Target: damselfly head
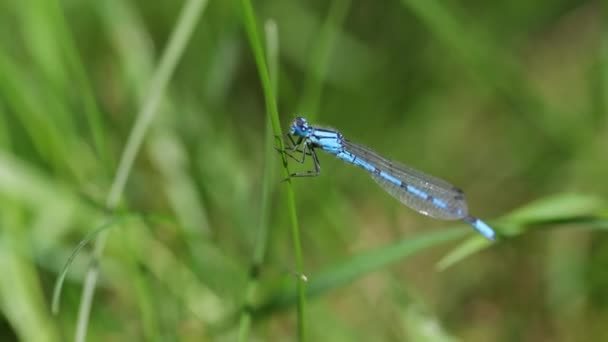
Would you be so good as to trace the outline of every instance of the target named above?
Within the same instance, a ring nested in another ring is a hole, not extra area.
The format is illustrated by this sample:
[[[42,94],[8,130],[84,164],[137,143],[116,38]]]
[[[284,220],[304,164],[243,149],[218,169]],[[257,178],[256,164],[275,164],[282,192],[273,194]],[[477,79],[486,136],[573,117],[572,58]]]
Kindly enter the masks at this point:
[[[304,137],[308,137],[311,133],[311,129],[306,119],[302,117],[296,117],[292,123],[289,133],[293,135]]]

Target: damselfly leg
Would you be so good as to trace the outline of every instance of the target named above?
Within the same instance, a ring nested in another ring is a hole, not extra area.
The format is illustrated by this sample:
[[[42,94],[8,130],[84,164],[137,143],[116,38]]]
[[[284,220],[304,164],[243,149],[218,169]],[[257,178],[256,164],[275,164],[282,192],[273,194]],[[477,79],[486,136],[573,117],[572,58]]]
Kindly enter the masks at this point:
[[[314,177],[320,175],[320,165],[319,160],[313,147],[307,143],[304,138],[300,137],[296,140],[293,139],[292,135],[286,134],[287,139],[284,140],[285,145],[285,149],[275,148],[278,151],[284,154],[300,164],[304,164],[306,160],[306,156],[311,156],[313,163],[313,169],[308,171],[298,172],[290,174],[288,178],[284,179],[283,181],[293,177]],[[300,156],[297,155],[298,152]]]
[[[313,147],[307,144],[304,144],[301,161],[302,165],[304,163],[306,155],[310,155],[313,161],[314,169],[302,172],[292,173],[289,177],[317,177],[320,173],[320,163],[318,159],[317,155]]]

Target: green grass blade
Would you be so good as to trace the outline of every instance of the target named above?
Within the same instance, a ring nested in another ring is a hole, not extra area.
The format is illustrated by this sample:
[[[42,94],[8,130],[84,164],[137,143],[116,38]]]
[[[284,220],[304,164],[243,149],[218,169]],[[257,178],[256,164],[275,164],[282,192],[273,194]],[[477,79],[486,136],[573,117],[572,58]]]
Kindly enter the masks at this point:
[[[458,239],[469,233],[469,228],[445,230],[428,233],[416,237],[403,239],[392,244],[354,256],[343,262],[334,265],[317,274],[308,277],[308,296],[312,297],[322,295],[332,290],[342,287],[347,284],[370,273],[384,268],[395,262],[401,261],[414,254],[444,243]],[[296,294],[291,290],[285,290],[258,308],[261,314],[265,314],[291,306],[295,300]]]
[[[91,134],[96,154],[104,161],[99,165],[105,167],[103,171],[107,172],[111,162],[104,135],[103,118],[95,100],[94,92],[89,81],[84,63],[78,52],[72,32],[69,27],[63,12],[62,3],[56,0],[46,1],[35,0],[16,5],[21,7],[19,11],[21,22],[24,28],[24,36],[32,61],[45,85],[45,92],[58,101],[62,101],[67,107],[71,101],[61,95],[78,88],[78,96],[75,101],[82,109]],[[72,129],[79,117],[72,115],[67,109],[42,111],[47,116],[51,111],[53,117],[65,131],[68,126]]]
[[[251,2],[247,0],[241,0],[241,4],[244,23],[256,63],[261,81],[268,113],[272,125],[273,131],[281,150],[285,148],[282,138],[283,135],[280,124],[278,111],[267,63],[266,62],[262,44],[259,38],[257,22]],[[290,180],[285,182],[288,211],[291,223],[295,257],[297,265],[297,271],[303,275],[303,262],[300,239],[300,234],[297,217],[294,192]],[[306,284],[302,281],[298,281],[298,334],[300,341],[306,341],[305,330],[306,332],[305,316]],[[290,174],[285,154],[282,152],[283,171],[283,175],[286,179]]]
[[[58,35],[61,41],[60,48],[64,50],[69,68],[71,68],[76,77],[76,84],[71,84],[72,87],[78,87],[86,119],[93,138],[93,144],[104,165],[114,165],[104,135],[105,128],[101,112],[96,101],[93,89],[87,75],[86,68],[80,56],[70,29],[69,29],[63,12],[60,7],[61,3],[58,1],[51,1],[51,12],[56,25]],[[103,171],[108,172],[107,168]]]
[[[61,341],[61,336],[59,331],[48,311],[45,294],[31,248],[27,231],[28,222],[25,207],[0,195],[3,205],[0,211],[0,268],[3,272],[3,281],[0,281],[0,308],[4,321],[10,324],[11,328],[7,329],[11,333],[7,336],[3,333],[3,340],[12,340],[11,335],[16,336],[15,340],[52,342]]]
[[[607,213],[606,201],[596,196],[572,193],[567,193],[540,199],[512,212],[499,221],[497,225],[501,236],[512,237],[523,234],[531,229],[548,228],[568,224],[592,228],[596,227],[603,228],[608,218]],[[491,246],[491,242],[476,236],[465,241],[443,257],[437,264],[438,270],[444,270],[472,255]]]
[[[158,67],[155,72],[141,110],[138,115],[124,150],[112,185],[106,201],[107,209],[114,210],[118,205],[132,167],[147,130],[157,110],[171,76],[191,36],[199,17],[207,4],[207,0],[189,0],[183,7],[174,30],[170,37],[168,45],[162,56]],[[95,264],[87,274],[83,291],[75,337],[75,341],[84,341],[85,339],[95,286],[97,282],[98,270]],[[95,258],[100,258],[103,252],[107,237],[107,233],[102,233],[96,241],[94,252]]]
[[[271,162],[272,158],[276,153],[274,149],[274,142],[271,123],[269,117],[267,117],[264,147],[266,161],[264,165],[260,211],[258,230],[254,248],[253,262],[251,268],[245,296],[245,304],[242,309],[239,327],[238,341],[248,341],[249,339],[251,324],[252,320],[250,308],[254,302],[256,293],[259,286],[259,270],[262,266],[267,252],[268,240],[269,235],[270,199],[271,191],[275,182],[275,175],[274,168]],[[277,25],[275,21],[271,20],[267,20],[265,24],[266,48],[268,59],[268,63],[272,88],[275,92],[275,98],[278,88],[278,81],[279,65],[278,61],[279,53],[279,42]]]
[[[73,131],[69,129],[63,130],[59,127],[57,122],[44,111],[53,111],[53,106],[48,103],[42,103],[28,94],[37,91],[36,87],[28,81],[27,76],[28,71],[18,65],[4,55],[0,55],[0,72],[3,76],[2,82],[0,82],[0,90],[6,98],[7,107],[20,114],[17,118],[21,123],[37,151],[53,168],[59,172],[67,173],[65,162],[66,162],[68,154],[65,142],[72,140],[67,138],[71,138]],[[54,105],[55,103],[48,101]]]
[[[51,304],[53,314],[58,314],[59,312],[60,299],[63,286],[66,277],[71,265],[82,249],[88,244],[96,238],[103,232],[111,228],[113,228],[133,219],[140,218],[138,215],[129,215],[123,216],[113,217],[91,232],[81,240],[70,256],[67,260],[55,283],[53,291],[52,302],[52,306]]]
[[[493,243],[486,239],[476,236],[466,240],[456,247],[439,261],[438,262],[436,268],[440,271],[444,270],[469,256],[481,251],[482,250],[489,247]]]
[[[530,203],[518,209],[507,215],[505,219],[509,222],[521,224],[526,224],[551,220],[568,219],[575,217],[591,215],[600,212],[602,208],[606,208],[606,200],[596,196],[577,193],[565,193],[543,198]]]

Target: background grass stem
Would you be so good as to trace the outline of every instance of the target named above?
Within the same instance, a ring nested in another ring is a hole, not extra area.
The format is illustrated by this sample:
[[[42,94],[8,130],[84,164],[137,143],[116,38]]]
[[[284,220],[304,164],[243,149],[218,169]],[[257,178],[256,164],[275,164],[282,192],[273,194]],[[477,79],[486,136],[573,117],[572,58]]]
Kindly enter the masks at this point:
[[[206,0],[189,0],[185,4],[179,17],[174,31],[170,38],[151,81],[150,86],[133,128],[128,139],[106,201],[106,206],[109,212],[113,212],[119,204],[128,178],[149,126],[158,109],[172,74],[191,36],[197,22],[207,2]],[[108,232],[102,232],[95,243],[93,260],[85,278],[75,335],[75,342],[85,341],[93,298],[99,274],[99,264],[108,236]]]

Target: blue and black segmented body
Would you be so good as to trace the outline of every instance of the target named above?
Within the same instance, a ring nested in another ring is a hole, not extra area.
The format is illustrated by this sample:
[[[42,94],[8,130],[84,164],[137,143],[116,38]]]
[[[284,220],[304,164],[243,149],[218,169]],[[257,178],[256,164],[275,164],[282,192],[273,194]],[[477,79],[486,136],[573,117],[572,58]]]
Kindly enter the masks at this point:
[[[495,233],[492,228],[482,221],[469,215],[465,198],[461,190],[442,180],[425,174],[410,167],[393,162],[380,156],[372,150],[345,139],[340,132],[333,130],[309,125],[306,119],[299,117],[292,122],[289,133],[293,145],[287,150],[302,152],[302,158],[298,162],[303,162],[306,155],[312,156],[314,162],[315,170],[304,173],[297,173],[292,176],[317,176],[321,170],[315,151],[320,149],[346,162],[360,167],[369,172],[371,176],[383,189],[409,207],[425,215],[440,219],[451,220],[461,219],[473,226],[477,231],[490,240],[495,240]],[[292,137],[297,138],[295,142]]]

